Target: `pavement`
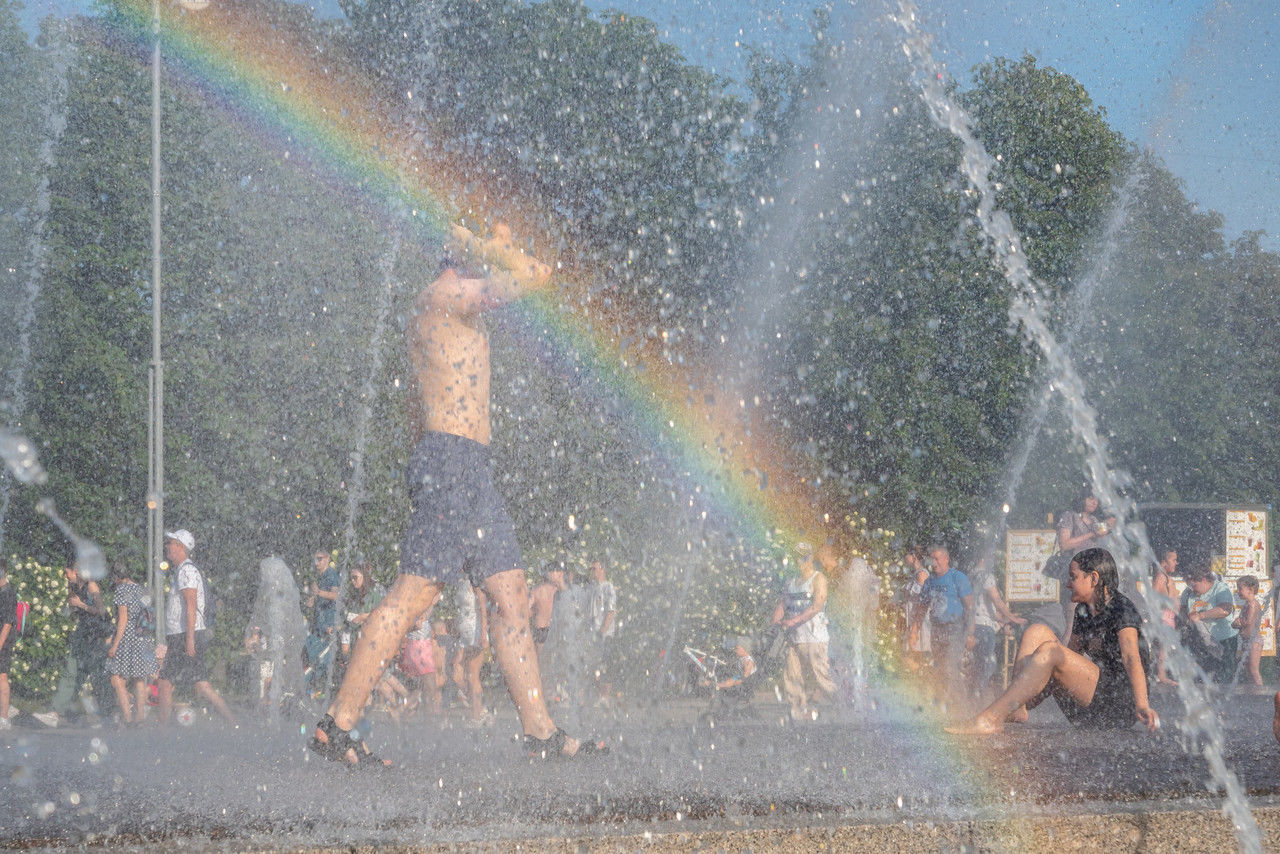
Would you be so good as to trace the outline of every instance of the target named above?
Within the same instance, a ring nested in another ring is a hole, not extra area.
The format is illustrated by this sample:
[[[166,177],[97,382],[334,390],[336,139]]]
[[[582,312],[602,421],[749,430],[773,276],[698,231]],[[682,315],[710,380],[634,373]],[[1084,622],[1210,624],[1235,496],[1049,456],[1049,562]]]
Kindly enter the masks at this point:
[[[688,698],[578,715],[576,731],[603,736],[613,748],[607,757],[532,763],[521,755],[515,718],[504,703],[494,726],[475,730],[417,719],[400,726],[376,721],[369,743],[399,765],[390,771],[349,770],[318,758],[304,748],[306,720],[282,726],[228,725],[200,715],[192,727],[117,730],[65,727],[49,730],[21,716],[0,738],[0,849],[83,850],[502,850],[955,850],[1236,850],[1237,842],[1200,746],[1178,731],[1179,701],[1166,693],[1154,698],[1165,724],[1155,736],[1142,731],[1084,732],[1070,728],[1049,702],[1027,723],[990,738],[954,737],[940,732],[938,710],[897,696],[873,694],[850,709],[825,709],[816,722],[790,723],[772,698],[759,698],[754,718],[711,726],[697,720],[706,703]],[[1221,700],[1215,713],[1225,734],[1221,755],[1244,790],[1265,850],[1280,850],[1280,747],[1272,737],[1270,696],[1235,694]]]

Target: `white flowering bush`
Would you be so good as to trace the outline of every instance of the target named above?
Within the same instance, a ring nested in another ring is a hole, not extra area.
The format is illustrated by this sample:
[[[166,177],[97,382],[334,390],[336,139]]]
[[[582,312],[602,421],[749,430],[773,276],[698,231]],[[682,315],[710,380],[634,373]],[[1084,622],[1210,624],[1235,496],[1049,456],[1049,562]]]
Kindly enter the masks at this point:
[[[10,556],[8,567],[8,577],[15,590],[18,601],[28,603],[30,607],[24,632],[17,640],[10,671],[10,679],[16,693],[27,698],[42,700],[52,696],[68,652],[73,621],[67,610],[67,587],[61,568],[43,565],[33,559]]]

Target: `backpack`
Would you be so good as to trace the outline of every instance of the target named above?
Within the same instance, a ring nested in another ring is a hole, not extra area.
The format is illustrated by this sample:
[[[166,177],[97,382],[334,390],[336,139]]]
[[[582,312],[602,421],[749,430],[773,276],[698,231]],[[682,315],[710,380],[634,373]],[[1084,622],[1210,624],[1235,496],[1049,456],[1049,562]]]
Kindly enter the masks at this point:
[[[154,608],[149,604],[144,603],[138,610],[135,627],[139,634],[154,634],[156,627],[156,622]]]
[[[203,614],[206,630],[213,631],[216,625],[217,617],[217,603],[210,591],[203,572],[201,572],[200,577],[202,588],[203,588],[205,605]]]

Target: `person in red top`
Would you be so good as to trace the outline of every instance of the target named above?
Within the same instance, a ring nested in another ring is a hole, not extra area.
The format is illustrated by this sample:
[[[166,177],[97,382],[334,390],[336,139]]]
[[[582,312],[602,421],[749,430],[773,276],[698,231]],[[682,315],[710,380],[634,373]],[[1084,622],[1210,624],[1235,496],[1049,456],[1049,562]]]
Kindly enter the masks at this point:
[[[17,605],[16,594],[8,578],[4,564],[0,561],[0,730],[10,729],[9,711],[10,701],[9,671],[11,664],[11,658],[17,632]]]

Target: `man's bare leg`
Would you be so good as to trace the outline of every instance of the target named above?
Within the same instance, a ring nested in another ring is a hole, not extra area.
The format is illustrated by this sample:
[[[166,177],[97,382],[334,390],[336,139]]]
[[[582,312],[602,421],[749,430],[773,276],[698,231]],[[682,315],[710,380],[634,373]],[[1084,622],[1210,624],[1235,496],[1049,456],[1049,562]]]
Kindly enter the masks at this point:
[[[219,715],[232,724],[236,722],[234,716],[221,696],[207,680],[194,683],[196,694],[205,698]]]
[[[159,722],[161,726],[167,726],[170,722],[172,709],[174,684],[164,679],[158,679],[158,708]]]
[[[490,624],[490,636],[496,660],[519,718],[524,733],[540,740],[553,736],[557,729],[547,710],[536,653],[530,632],[528,590],[522,570],[515,569],[499,573],[486,580],[484,585],[496,612]],[[564,754],[573,755],[579,748],[578,740],[566,739]]]
[[[354,727],[387,665],[398,652],[403,639],[418,617],[439,599],[442,584],[416,576],[402,574],[396,579],[387,595],[371,613],[364,624],[341,685],[328,713],[341,730],[349,730]]]

